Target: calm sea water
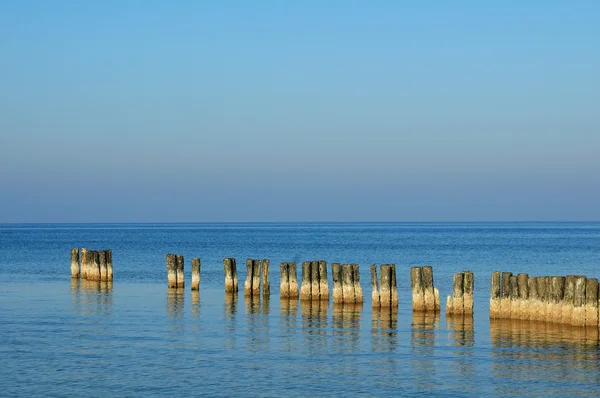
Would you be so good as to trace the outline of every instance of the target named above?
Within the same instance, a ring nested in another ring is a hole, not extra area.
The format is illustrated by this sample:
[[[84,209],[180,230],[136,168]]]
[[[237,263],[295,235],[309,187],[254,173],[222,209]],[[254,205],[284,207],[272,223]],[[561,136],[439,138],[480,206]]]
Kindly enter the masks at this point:
[[[163,396],[167,395],[244,396],[476,396],[598,396],[600,385],[600,352],[597,330],[515,321],[489,322],[489,275],[496,270],[545,275],[581,274],[600,278],[600,223],[425,223],[285,224],[108,224],[0,225],[0,396]],[[365,302],[362,307],[304,303],[279,300],[279,262],[313,260],[360,263]],[[435,284],[444,298],[451,290],[452,273],[468,269],[475,271],[475,314],[473,318],[413,317],[410,307],[409,267],[423,264],[433,265]],[[272,297],[253,300],[223,294],[223,257],[237,258],[239,280],[245,280],[245,258],[270,258]],[[114,283],[71,282],[69,248],[113,249]],[[400,305],[398,312],[371,310],[369,264],[393,263],[397,264]],[[165,254],[172,252],[185,255],[188,289],[170,292],[166,285]],[[201,290],[198,295],[189,291],[191,257],[202,258]]]

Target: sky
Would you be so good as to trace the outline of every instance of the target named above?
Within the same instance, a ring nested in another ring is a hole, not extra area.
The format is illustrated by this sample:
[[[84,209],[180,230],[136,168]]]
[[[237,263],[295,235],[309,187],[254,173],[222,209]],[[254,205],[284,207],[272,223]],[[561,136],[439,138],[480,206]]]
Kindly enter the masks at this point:
[[[45,222],[432,221],[600,221],[600,2],[596,1],[310,1],[156,1],[152,0],[62,1],[5,0],[0,3],[0,223]]]

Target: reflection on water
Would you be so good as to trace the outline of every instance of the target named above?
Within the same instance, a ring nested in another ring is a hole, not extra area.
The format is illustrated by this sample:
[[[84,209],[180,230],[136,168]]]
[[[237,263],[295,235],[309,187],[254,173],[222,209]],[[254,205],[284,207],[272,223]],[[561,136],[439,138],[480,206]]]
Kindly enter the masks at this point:
[[[397,345],[398,335],[397,331],[398,309],[391,307],[386,307],[382,308],[373,308],[372,317],[372,326],[371,330],[372,342],[372,352],[389,352],[394,351]]]
[[[411,362],[413,370],[422,376],[415,380],[416,386],[423,391],[431,391],[435,386],[436,365],[434,361],[435,356],[434,351],[436,331],[439,327],[439,323],[440,317],[439,312],[421,312],[412,312],[411,346],[412,350]]]
[[[269,340],[268,319],[268,315],[264,316],[260,312],[264,310],[264,306],[261,307],[261,302],[260,295],[244,296],[246,312],[246,344],[248,352],[264,352],[269,350]],[[267,314],[269,304],[267,298],[266,308]]]
[[[107,316],[112,313],[112,301],[113,281],[94,281],[75,279],[71,279],[70,292],[71,290],[71,303],[74,311],[83,315],[90,315]]]
[[[490,335],[492,343],[493,375],[499,379],[512,379],[516,381],[538,380],[545,389],[552,384],[555,396],[577,395],[582,396],[598,396],[597,388],[600,381],[600,366],[598,344],[598,328],[573,327],[569,325],[528,321],[512,319],[492,319],[490,323]],[[494,390],[499,394],[512,394],[516,393],[510,383],[497,383]],[[535,395],[536,390],[532,388],[531,395]]]
[[[282,351],[289,352],[295,351],[297,346],[296,342],[297,324],[298,299],[290,299],[282,298],[280,301],[280,325],[281,347]]]
[[[199,291],[195,290],[194,289],[191,293],[192,297],[192,308],[191,308],[194,321],[199,319],[200,311],[200,295]]]
[[[301,329],[304,337],[305,347],[308,351],[309,354],[321,354],[327,351],[327,341],[326,337],[327,333],[327,329],[328,301],[320,300],[308,300],[300,302],[301,314]]]
[[[238,294],[235,292],[225,292],[224,303],[224,334],[223,336],[224,348],[232,350],[236,348],[236,318],[237,308]]]
[[[176,289],[171,288],[167,290],[167,309],[168,319],[173,320],[182,320],[184,313],[184,289],[180,288]]]
[[[477,359],[474,355],[475,351],[475,339],[473,315],[465,315],[455,314],[446,317],[447,328],[450,334],[453,349],[452,352],[452,358],[451,371],[456,374],[454,376],[462,379],[472,379],[476,374],[476,367]],[[476,393],[476,386],[470,384],[464,387],[464,392],[471,395]]]

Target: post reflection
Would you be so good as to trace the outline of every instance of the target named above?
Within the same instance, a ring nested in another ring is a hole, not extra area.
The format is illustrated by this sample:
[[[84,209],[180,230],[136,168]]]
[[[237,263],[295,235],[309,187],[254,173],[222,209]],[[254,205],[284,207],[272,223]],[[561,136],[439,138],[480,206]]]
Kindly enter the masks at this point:
[[[492,370],[495,377],[511,378],[517,381],[525,381],[533,379],[543,379],[559,388],[555,392],[557,396],[579,395],[584,392],[572,388],[576,385],[584,386],[588,383],[596,385],[600,382],[600,365],[598,337],[598,329],[551,323],[512,319],[491,319],[490,324],[490,333],[492,349]],[[510,386],[503,386],[497,385],[496,393],[501,394],[512,391]]]
[[[438,330],[440,317],[438,312],[422,312],[412,312],[411,346],[413,353],[411,363],[415,373],[422,375],[415,381],[419,389],[425,391],[432,390],[435,385],[434,379],[436,372],[436,366],[434,365],[436,328]]]
[[[451,369],[452,372],[456,373],[455,377],[466,379],[470,379],[475,376],[476,366],[476,359],[474,356],[474,348],[475,340],[473,314],[467,315],[453,314],[455,315],[447,315],[446,320],[449,333],[453,348],[453,359]],[[471,383],[466,388],[465,393],[475,394],[474,387]]]
[[[72,279],[70,287],[71,295],[71,301],[73,310],[83,315],[97,315],[106,316],[112,314],[112,299],[113,285],[112,281],[95,281]]]
[[[183,288],[175,289],[171,288],[167,290],[167,312],[169,320],[179,320],[183,318],[184,312],[184,297],[185,297]]]
[[[195,290],[191,292],[192,298],[192,307],[191,305],[192,315],[194,320],[198,320],[199,319],[200,309],[200,295],[199,291]]]
[[[326,352],[327,346],[327,325],[328,301],[322,300],[306,300],[300,302],[301,314],[301,328],[305,343],[305,347],[307,348],[309,353],[314,354]]]
[[[332,321],[333,325],[333,346],[334,352],[341,353],[354,352],[360,339],[360,320],[361,312],[363,307],[362,303],[357,304],[347,303],[338,303],[333,305]]]
[[[297,326],[298,299],[294,299],[282,298],[280,301],[280,334],[282,337],[282,350],[286,352],[291,352],[295,350],[297,346],[296,334],[298,329]]]
[[[398,307],[384,307],[382,308],[373,308],[372,317],[372,327],[371,331],[372,341],[372,352],[391,352],[396,349],[398,337],[397,332]]]
[[[226,292],[224,299],[224,336],[223,334],[224,347],[225,349],[232,350],[236,349],[236,320],[237,308],[238,294],[235,292]]]
[[[245,319],[246,321],[246,347],[249,352],[263,352],[269,349],[268,344],[269,340],[268,335],[268,322],[267,325],[267,329],[264,328],[265,319],[267,316],[262,316],[262,311],[260,295],[244,296],[246,313]]]

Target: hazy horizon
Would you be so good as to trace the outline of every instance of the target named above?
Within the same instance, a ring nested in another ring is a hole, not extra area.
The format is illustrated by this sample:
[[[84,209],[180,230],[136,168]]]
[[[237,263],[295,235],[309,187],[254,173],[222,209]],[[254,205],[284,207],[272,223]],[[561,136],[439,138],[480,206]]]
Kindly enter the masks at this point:
[[[120,1],[81,3],[73,0],[36,2],[10,1],[0,3],[0,74],[4,77],[0,94],[0,223],[107,222],[363,222],[600,221],[600,74],[600,3],[591,1],[573,3],[532,1],[510,4],[501,1],[422,4],[349,2],[253,3],[226,1],[217,3]]]

